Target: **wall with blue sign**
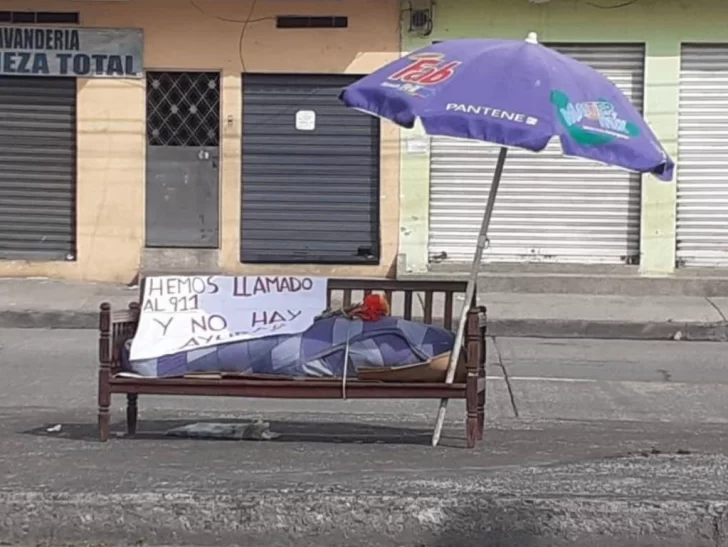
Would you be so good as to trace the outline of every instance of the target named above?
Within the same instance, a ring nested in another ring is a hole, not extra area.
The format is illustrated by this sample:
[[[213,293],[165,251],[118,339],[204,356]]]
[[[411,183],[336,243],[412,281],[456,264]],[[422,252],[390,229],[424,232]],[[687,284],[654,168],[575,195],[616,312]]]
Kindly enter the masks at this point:
[[[75,77],[77,84],[77,261],[0,261],[0,276],[43,276],[59,278],[123,282],[132,280],[142,265],[145,247],[146,83],[143,71],[211,71],[220,73],[220,248],[215,251],[220,270],[230,274],[251,275],[258,273],[285,274],[291,267],[271,265],[255,266],[239,262],[242,188],[242,88],[245,73],[365,74],[400,56],[399,0],[349,0],[340,3],[329,0],[282,0],[263,2],[251,0],[182,2],[167,0],[81,1],[76,0],[2,0],[3,11],[78,12],[80,25],[59,27],[36,25],[0,25],[0,77],[25,77],[36,74],[39,81],[53,77]],[[382,277],[392,274],[397,250],[399,202],[399,132],[394,126],[384,125],[381,132],[381,200],[380,204],[382,264],[372,266],[295,266],[298,275]],[[319,15],[348,17],[348,28],[322,29],[277,29],[276,15]]]

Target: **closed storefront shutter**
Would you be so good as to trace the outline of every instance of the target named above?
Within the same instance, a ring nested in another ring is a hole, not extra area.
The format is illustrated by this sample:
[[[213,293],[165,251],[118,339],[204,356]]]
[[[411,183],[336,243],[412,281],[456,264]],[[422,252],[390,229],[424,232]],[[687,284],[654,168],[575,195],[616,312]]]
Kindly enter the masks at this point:
[[[71,78],[0,77],[0,258],[10,259],[75,260],[76,142],[76,80]]]
[[[728,267],[728,45],[685,45],[682,50],[680,82],[678,182],[677,215],[677,253],[678,265],[689,266]]]
[[[607,166],[562,156],[559,144],[554,142],[539,154],[516,150],[509,152],[489,231],[489,246],[483,258],[487,261],[520,262],[597,263],[612,264],[636,263],[639,254],[640,216],[640,176]],[[498,147],[472,141],[433,137],[431,142],[430,220],[429,243],[430,260],[437,262],[465,262],[472,258],[498,152]],[[643,93],[644,45],[552,45],[558,50],[592,66],[610,78],[641,111]]]
[[[336,98],[342,87],[354,81],[355,77],[340,75],[291,75],[279,74],[255,75],[245,74],[243,80],[243,110],[241,248],[241,261],[251,263],[328,263],[332,264],[377,263],[379,259],[379,174],[380,135],[379,120],[346,107]]]

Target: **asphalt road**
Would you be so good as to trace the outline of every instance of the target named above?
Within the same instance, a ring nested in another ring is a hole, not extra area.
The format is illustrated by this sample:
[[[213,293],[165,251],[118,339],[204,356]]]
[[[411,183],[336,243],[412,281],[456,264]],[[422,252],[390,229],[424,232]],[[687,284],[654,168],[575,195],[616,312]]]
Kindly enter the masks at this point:
[[[140,397],[141,435],[136,439],[113,438],[108,444],[95,443],[95,332],[80,330],[0,330],[0,541],[23,543],[52,540],[60,542],[143,540],[149,544],[208,545],[254,544],[259,545],[502,545],[557,545],[726,545],[728,523],[724,500],[728,497],[728,375],[724,373],[725,345],[718,343],[503,339],[490,347],[486,443],[471,451],[463,449],[463,403],[451,401],[443,444],[434,451],[428,444],[437,401],[299,401]],[[273,442],[175,440],[163,435],[172,426],[197,421],[243,421],[262,416],[281,437]],[[114,401],[113,416],[120,434],[124,398]]]
[[[728,422],[726,355],[726,346],[721,343],[689,343],[654,341],[564,340],[505,338],[497,340],[497,351],[491,339],[488,350],[489,414],[491,419],[515,417],[514,405],[520,418],[552,419],[645,420],[691,422]],[[95,404],[97,357],[95,332],[83,330],[0,330],[0,394],[3,407],[61,409],[93,409]],[[312,401],[204,399],[167,397],[143,397],[141,409],[276,412],[362,413],[386,416],[395,415],[404,420],[429,421],[435,412],[436,403],[432,401]],[[452,401],[450,417],[460,416],[461,403]]]

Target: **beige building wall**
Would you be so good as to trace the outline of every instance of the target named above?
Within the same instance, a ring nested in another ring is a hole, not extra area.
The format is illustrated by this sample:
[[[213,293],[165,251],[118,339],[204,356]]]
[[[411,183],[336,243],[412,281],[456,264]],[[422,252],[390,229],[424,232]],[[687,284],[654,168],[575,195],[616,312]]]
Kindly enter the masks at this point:
[[[144,69],[220,71],[222,76],[221,121],[232,117],[233,123],[221,125],[220,267],[225,273],[254,274],[263,272],[337,276],[376,276],[393,275],[398,243],[399,207],[399,131],[386,121],[382,128],[381,189],[381,226],[382,258],[379,266],[247,266],[239,262],[239,242],[241,179],[242,93],[241,72],[338,73],[365,74],[399,56],[399,9],[397,0],[268,0],[253,4],[252,0],[122,0],[113,2],[68,0],[3,0],[0,4],[2,10],[71,11],[81,12],[81,27],[127,27],[144,29]],[[145,104],[144,80],[95,80],[78,80],[78,134],[77,261],[68,262],[0,261],[0,276],[45,276],[69,279],[128,282],[138,273],[144,248]],[[348,15],[349,29],[276,30],[275,15]],[[240,41],[245,19],[252,21],[245,28],[242,48]]]

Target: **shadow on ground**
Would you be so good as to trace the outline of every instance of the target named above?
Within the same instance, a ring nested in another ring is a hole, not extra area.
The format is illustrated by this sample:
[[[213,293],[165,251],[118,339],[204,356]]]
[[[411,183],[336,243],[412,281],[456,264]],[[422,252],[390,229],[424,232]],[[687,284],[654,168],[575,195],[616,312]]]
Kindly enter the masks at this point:
[[[713,518],[702,515],[670,515],[670,507],[660,508],[660,503],[653,499],[633,499],[619,507],[611,506],[609,497],[603,500],[580,500],[578,496],[568,495],[547,499],[517,498],[505,499],[465,496],[458,505],[447,510],[444,529],[431,542],[418,544],[426,547],[585,547],[704,547],[728,546],[721,525],[713,531]],[[672,525],[668,526],[661,519],[671,520]]]
[[[320,443],[414,445],[430,446],[432,429],[343,422],[322,422],[266,420],[270,425],[270,431],[278,435],[275,439],[258,441],[260,442],[293,443],[309,442]],[[193,438],[168,435],[167,431],[191,424],[239,424],[241,420],[226,419],[204,420],[186,419],[188,420],[141,420],[136,436],[127,436],[123,424],[115,424],[112,428],[112,438],[128,441],[145,441],[156,440],[175,441],[226,442],[242,441],[240,439],[226,438]],[[18,432],[28,435],[69,440],[86,441],[98,441],[98,431],[96,423],[62,423],[49,424]],[[464,435],[460,439],[455,431],[445,431],[439,446],[456,448],[465,447]],[[241,439],[246,442],[250,442],[258,439]]]
[[[539,537],[535,532],[528,532],[529,528],[536,528],[535,523],[517,512],[501,508],[485,507],[481,503],[476,503],[472,506],[454,508],[448,511],[445,529],[439,534],[430,545],[434,547],[542,547],[553,545],[552,538]]]

